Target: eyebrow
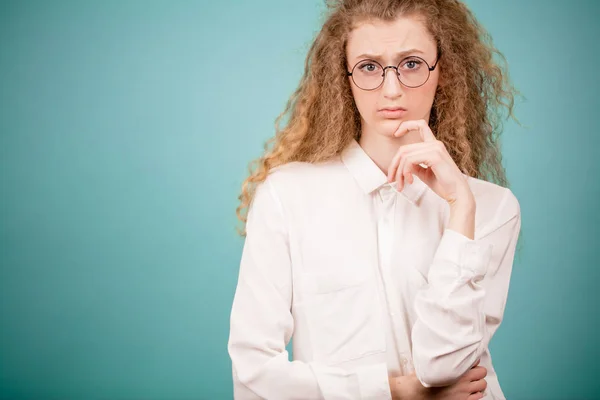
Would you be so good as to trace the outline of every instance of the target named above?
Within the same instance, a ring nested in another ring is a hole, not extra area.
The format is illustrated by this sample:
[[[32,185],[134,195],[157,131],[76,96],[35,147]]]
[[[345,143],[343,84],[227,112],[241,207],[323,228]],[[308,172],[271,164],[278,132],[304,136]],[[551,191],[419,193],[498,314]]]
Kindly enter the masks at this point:
[[[416,49],[410,49],[405,51],[399,52],[394,54],[395,57],[404,56],[413,53],[417,53],[424,54],[424,52],[420,50]],[[368,58],[369,59],[380,59],[382,55],[366,54],[366,53],[360,55],[354,58],[357,60]]]

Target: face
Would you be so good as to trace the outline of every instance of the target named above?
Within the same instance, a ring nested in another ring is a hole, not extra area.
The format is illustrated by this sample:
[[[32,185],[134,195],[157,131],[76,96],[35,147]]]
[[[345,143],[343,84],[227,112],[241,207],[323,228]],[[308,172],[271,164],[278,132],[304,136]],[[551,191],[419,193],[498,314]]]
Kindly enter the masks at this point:
[[[409,56],[416,56],[422,58],[432,67],[437,60],[437,48],[435,40],[429,33],[423,23],[417,17],[401,17],[393,22],[374,21],[364,22],[357,26],[349,35],[346,50],[347,63],[349,73],[358,62],[362,70],[363,78],[369,74],[381,76],[381,67],[363,60],[375,60],[384,68],[388,66],[396,66],[402,61],[399,70],[401,79],[409,81],[416,67],[426,69],[428,65],[417,66]],[[350,76],[348,77],[356,105],[361,115],[363,135],[382,135],[391,138],[402,121],[423,119],[428,121],[438,83],[439,65],[430,73],[426,82],[419,87],[411,88],[401,83],[397,77],[396,70],[392,68],[385,69],[385,80],[377,89],[367,91],[358,87]],[[407,111],[387,112],[381,109],[401,107]],[[358,79],[357,67],[353,73]],[[408,81],[408,86],[414,86]]]

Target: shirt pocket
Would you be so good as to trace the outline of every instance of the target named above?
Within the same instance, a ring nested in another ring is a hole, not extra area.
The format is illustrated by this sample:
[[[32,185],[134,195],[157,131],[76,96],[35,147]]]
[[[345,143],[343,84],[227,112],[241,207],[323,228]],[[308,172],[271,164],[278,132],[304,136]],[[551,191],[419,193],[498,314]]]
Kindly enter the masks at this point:
[[[304,302],[302,303],[313,352],[313,359],[328,365],[333,365],[372,354],[385,351],[385,336],[380,304],[377,289],[375,275],[368,272],[355,270],[351,273],[335,271],[303,274],[303,288]]]

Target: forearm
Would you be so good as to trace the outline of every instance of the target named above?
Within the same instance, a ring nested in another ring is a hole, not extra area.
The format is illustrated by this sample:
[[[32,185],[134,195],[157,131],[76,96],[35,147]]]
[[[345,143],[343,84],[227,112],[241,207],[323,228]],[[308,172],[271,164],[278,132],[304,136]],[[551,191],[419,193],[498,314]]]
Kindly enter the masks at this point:
[[[413,374],[404,376],[389,376],[390,388],[392,396],[392,400],[423,400],[422,390],[423,388],[413,372]]]
[[[520,228],[520,214],[518,204],[512,192],[506,192],[506,196],[495,208],[496,215],[487,218],[491,221],[480,230],[475,241],[467,231],[472,228],[467,207],[456,205],[451,216],[451,225],[446,227],[428,272],[428,285],[419,290],[415,298],[414,307],[417,317],[411,335],[413,346],[413,358],[417,375],[425,387],[442,386],[451,382],[468,370],[485,349],[502,319],[507,296],[515,248]]]
[[[476,204],[471,195],[470,197],[466,197],[451,204],[450,205],[450,216],[448,228],[460,233],[469,239],[474,240]]]

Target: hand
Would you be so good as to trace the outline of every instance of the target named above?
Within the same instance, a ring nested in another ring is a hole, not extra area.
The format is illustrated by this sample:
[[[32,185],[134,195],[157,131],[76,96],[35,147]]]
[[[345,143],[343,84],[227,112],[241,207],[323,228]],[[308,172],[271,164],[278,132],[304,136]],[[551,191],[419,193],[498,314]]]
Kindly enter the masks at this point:
[[[484,378],[487,374],[487,368],[478,365],[479,359],[471,369],[464,374],[459,380],[449,386],[427,388],[423,387],[414,372],[408,376],[390,377],[390,386],[393,400],[477,400],[483,398],[483,393],[487,386],[487,383]]]
[[[413,184],[413,172],[437,194],[452,205],[458,202],[469,204],[474,203],[474,197],[469,187],[466,179],[448,152],[443,142],[436,139],[428,125],[424,120],[411,120],[402,122],[394,134],[395,137],[400,137],[412,130],[420,131],[422,142],[414,143],[401,146],[388,168],[388,182],[397,181],[397,190],[401,191],[406,182]]]

